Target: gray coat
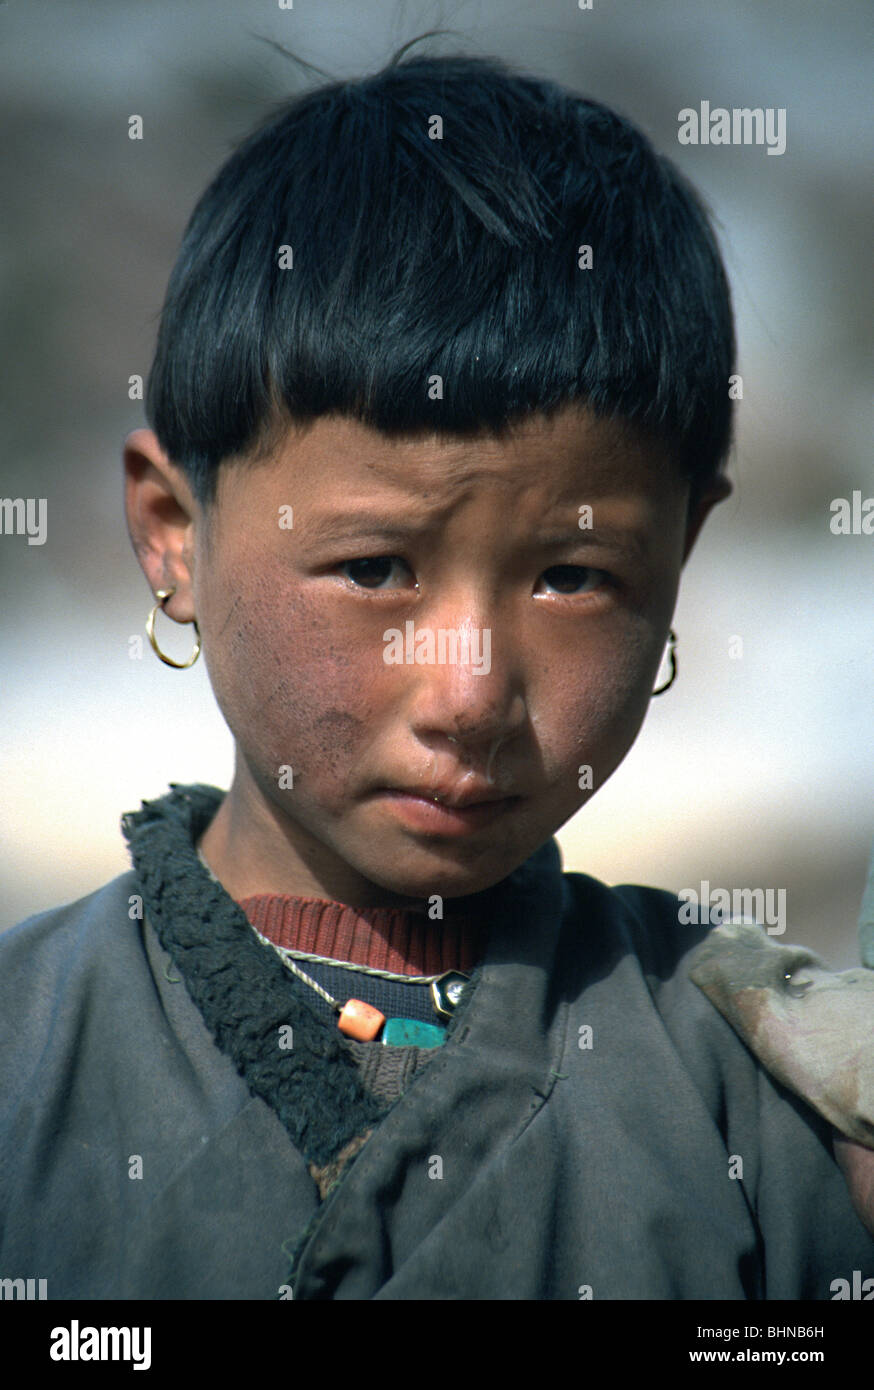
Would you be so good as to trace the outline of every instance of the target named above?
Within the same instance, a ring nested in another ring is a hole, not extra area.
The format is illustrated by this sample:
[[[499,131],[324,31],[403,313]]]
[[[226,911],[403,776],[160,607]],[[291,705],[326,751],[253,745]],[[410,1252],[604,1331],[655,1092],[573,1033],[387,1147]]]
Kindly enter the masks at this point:
[[[682,962],[704,931],[679,924],[675,897],[646,887],[609,888],[585,875],[563,874],[552,843],[529,862],[533,871],[492,933],[482,975],[451,1038],[415,1077],[324,1202],[275,1111],[254,1095],[214,1041],[148,922],[129,918],[128,903],[138,884],[130,872],[77,903],[36,917],[0,937],[0,1277],[47,1278],[49,1298],[287,1298],[290,1257],[299,1248],[292,1297],[351,1299],[577,1299],[590,1291],[595,1299],[829,1299],[831,1280],[874,1275],[874,1244],[852,1209],[823,1121],[771,1079],[686,974]],[[729,1176],[731,1155],[742,1158],[742,1180]]]

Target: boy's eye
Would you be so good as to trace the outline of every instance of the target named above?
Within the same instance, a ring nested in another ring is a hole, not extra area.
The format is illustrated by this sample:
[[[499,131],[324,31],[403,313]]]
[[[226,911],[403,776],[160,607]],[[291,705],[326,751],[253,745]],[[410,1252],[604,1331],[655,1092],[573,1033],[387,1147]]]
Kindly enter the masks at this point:
[[[609,577],[606,571],[586,566],[568,565],[555,565],[543,572],[542,580],[552,591],[566,595],[570,595],[592,591],[602,586]]]
[[[411,572],[405,561],[396,556],[381,556],[356,559],[343,563],[340,567],[345,576],[358,586],[366,589],[397,588],[409,587],[409,581],[412,577]],[[393,578],[395,583],[386,583]]]

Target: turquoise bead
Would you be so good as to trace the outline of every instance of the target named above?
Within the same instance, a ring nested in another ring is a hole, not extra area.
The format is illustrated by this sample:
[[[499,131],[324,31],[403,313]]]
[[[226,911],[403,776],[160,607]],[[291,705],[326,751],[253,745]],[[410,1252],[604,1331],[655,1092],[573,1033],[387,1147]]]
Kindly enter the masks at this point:
[[[398,1046],[413,1046],[429,1048],[441,1045],[445,1039],[445,1030],[436,1025],[414,1019],[390,1018],[384,1024],[381,1040],[384,1044]]]

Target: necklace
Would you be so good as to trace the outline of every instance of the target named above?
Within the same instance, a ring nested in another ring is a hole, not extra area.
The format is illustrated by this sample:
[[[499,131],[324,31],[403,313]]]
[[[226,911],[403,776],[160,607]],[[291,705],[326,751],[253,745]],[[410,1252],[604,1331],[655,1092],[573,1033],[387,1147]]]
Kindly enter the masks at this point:
[[[373,1041],[379,1038],[386,1045],[430,1047],[441,1045],[446,1037],[443,1027],[413,1019],[401,1018],[387,1019],[378,1009],[362,1000],[351,998],[342,1004],[297,965],[289,948],[279,947],[252,926],[253,933],[263,944],[271,947],[289,971],[319,994],[338,1015],[338,1029],[356,1041]],[[430,983],[432,1001],[437,1015],[448,1020],[453,1014],[469,976],[457,971],[449,971],[439,976],[421,977],[396,976],[364,967],[358,968],[372,974],[383,974],[405,983]],[[315,960],[340,968],[349,968],[341,962],[315,956]],[[308,953],[299,953],[310,960]]]
[[[438,1017],[448,1020],[452,1017],[463,990],[470,977],[459,971],[448,971],[438,975],[410,976],[324,957],[279,946],[261,933],[249,922],[250,928],[259,941],[273,950],[289,971],[319,994],[338,1016],[338,1028],[345,1035],[358,1041],[374,1041],[378,1039],[387,1045],[429,1047],[441,1045],[445,1039],[445,1030],[442,1026],[407,1018],[387,1018],[380,1010],[362,1000],[350,998],[343,1005],[295,963],[299,959],[387,979],[394,982],[420,985],[429,984],[432,1003]],[[215,882],[219,882],[198,847],[197,852],[200,862]]]
[[[281,947],[271,942],[277,951],[293,959],[347,970],[385,979],[392,982],[422,985],[431,984],[443,977],[439,974],[411,976],[353,962],[343,961],[335,958],[322,956],[288,947]]]

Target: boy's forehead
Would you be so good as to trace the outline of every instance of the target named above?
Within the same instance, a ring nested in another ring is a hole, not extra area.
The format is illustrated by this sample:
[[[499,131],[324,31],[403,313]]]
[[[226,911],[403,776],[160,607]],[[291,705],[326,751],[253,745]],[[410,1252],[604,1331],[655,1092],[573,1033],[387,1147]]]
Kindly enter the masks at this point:
[[[325,416],[302,427],[293,425],[254,466],[257,473],[263,467],[266,485],[287,483],[311,501],[348,489],[365,492],[393,492],[434,499],[482,487],[502,487],[576,496],[581,488],[590,496],[619,489],[661,492],[677,481],[666,449],[627,422],[599,417],[582,405],[570,404],[549,415],[539,413],[525,416],[498,432],[447,433],[442,431],[388,434],[349,417]],[[223,479],[236,491],[253,465],[244,460],[237,466],[222,469]]]

